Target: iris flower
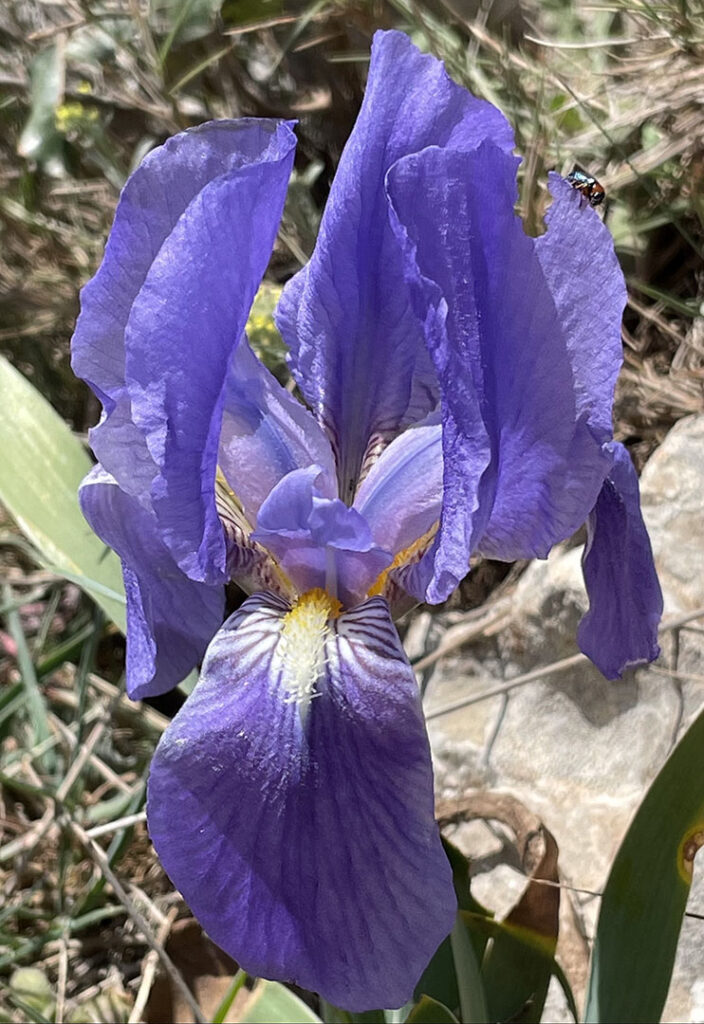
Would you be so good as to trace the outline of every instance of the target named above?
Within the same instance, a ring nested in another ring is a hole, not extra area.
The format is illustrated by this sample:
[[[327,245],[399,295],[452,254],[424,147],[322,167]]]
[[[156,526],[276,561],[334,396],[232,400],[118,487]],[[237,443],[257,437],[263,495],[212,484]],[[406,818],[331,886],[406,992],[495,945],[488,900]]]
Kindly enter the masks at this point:
[[[393,622],[417,601],[443,602],[467,573],[470,558],[539,559],[586,522],[588,535],[583,567],[591,606],[579,629],[579,645],[609,678],[656,655],[661,602],[630,457],[612,437],[612,398],[621,359],[620,322],[626,291],[609,234],[595,212],[556,174],[545,235],[528,238],[515,212],[517,164],[511,128],[500,112],[450,81],[439,61],[418,51],[402,33],[376,35],[364,102],[334,179],[313,257],[285,286],[277,315],[301,402],[258,362],[244,334],[248,312],[269,261],[293,161],[295,138],[291,122],[257,119],[214,122],[183,132],[147,156],[122,193],[102,266],[85,289],[73,346],[74,368],[100,398],[104,412],[90,439],[99,462],[81,487],[82,508],[96,532],[122,558],[128,613],[127,689],[133,699],[164,693],[202,661],[199,681],[156,748],[148,789],[148,828],[165,869],[211,937],[252,974],[295,982],[352,1011],[404,1004],[432,954],[451,929],[456,909],[451,874],[434,820],[432,766],[418,690]],[[223,624],[226,584],[234,579],[250,596]]]

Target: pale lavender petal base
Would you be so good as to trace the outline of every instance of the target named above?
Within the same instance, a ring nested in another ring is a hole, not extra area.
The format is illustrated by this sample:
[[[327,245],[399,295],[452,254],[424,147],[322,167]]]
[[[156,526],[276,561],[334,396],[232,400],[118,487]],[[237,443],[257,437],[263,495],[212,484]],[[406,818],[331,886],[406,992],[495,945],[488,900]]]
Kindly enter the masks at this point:
[[[417,687],[383,600],[376,598],[337,619],[326,646],[327,661],[316,686],[317,694],[301,707],[292,700],[282,665],[279,636],[287,606],[273,597],[260,596],[249,599],[221,630],[209,648],[198,685],[162,738],[152,763],[148,795],[149,830],[165,869],[211,937],[253,975],[294,982],[351,1011],[400,1006],[407,1000],[431,956],[452,927],[456,905],[450,870],[435,823],[431,761]]]
[[[329,495],[336,495],[336,473],[333,455],[328,439],[309,411],[283,387],[254,354],[247,341],[243,340],[237,348],[227,377],[223,417],[219,445],[219,467],[242,505],[251,525],[255,527],[260,506],[281,478],[291,471],[317,464],[323,471],[322,492]]]
[[[376,542],[395,554],[407,548],[422,536],[439,520],[442,508],[443,482],[442,430],[439,414],[433,414],[428,421],[408,429],[392,441],[374,464],[359,488],[353,506],[366,518]]]
[[[294,471],[282,478],[260,508],[257,529],[251,537],[272,552],[300,592],[320,587],[338,597],[345,607],[352,607],[360,602],[379,575],[391,563],[392,555],[376,544],[366,519],[355,509],[349,507],[338,498],[331,498],[319,490],[326,480],[321,466],[314,466]]]
[[[587,523],[588,537],[583,559],[583,571],[590,602],[590,609],[579,624],[578,645],[608,679],[619,678],[627,667],[654,660],[659,654],[657,635],[663,608],[662,594],[655,570],[650,542],[641,514],[636,473],[627,450],[617,442],[606,446],[615,461]]]

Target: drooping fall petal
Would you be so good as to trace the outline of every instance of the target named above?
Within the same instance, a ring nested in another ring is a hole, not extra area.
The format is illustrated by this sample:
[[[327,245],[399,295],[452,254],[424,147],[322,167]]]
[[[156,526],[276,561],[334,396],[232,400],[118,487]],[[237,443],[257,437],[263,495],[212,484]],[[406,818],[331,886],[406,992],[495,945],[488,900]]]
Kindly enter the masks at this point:
[[[435,824],[431,762],[417,686],[382,598],[376,598],[334,619],[328,598],[314,592],[293,608],[269,596],[252,597],[224,626],[209,648],[198,685],[163,736],[152,763],[148,799],[149,831],[167,872],[209,934],[251,974],[295,982],[352,1011],[405,1003],[431,955],[451,928],[456,907],[450,871]]]
[[[654,565],[651,546],[641,513],[637,477],[628,451],[620,443],[610,443],[606,448],[613,459],[613,466],[587,522],[588,537],[583,558],[583,572],[591,606],[579,625],[578,642],[580,647],[608,679],[619,678],[628,666],[654,660],[660,654],[656,635],[663,608],[663,598]]]
[[[201,659],[210,640],[221,622],[224,610],[224,590],[190,580],[182,572],[159,536],[154,514],[121,489],[113,478],[97,465],[83,483],[79,495],[83,513],[94,530],[122,559],[127,605],[127,651],[126,682],[128,695],[136,700],[166,692],[183,680]]]

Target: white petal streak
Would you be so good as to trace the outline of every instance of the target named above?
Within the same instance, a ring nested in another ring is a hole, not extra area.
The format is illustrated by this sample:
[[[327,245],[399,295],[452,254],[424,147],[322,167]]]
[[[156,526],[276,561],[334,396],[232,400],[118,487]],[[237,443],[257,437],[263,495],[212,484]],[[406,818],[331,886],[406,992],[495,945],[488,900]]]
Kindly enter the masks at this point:
[[[370,700],[383,688],[389,662],[406,664],[406,659],[396,631],[391,621],[387,602],[382,597],[375,597],[347,612],[337,613],[334,599],[322,591],[310,591],[292,605],[275,594],[258,594],[248,599],[225,625],[229,634],[236,629],[238,636],[238,674],[261,673],[263,663],[269,666],[269,685],[284,704],[295,704],[303,716],[307,712],[312,699],[324,692],[343,702],[348,677],[356,677],[356,688]],[[216,637],[211,646],[211,655],[216,657],[218,644],[223,641]]]

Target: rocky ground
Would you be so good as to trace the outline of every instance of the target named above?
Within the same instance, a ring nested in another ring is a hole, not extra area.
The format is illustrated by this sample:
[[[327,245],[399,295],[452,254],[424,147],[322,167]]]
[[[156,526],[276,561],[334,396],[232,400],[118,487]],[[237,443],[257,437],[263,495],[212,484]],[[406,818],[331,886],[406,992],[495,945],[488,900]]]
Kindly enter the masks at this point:
[[[475,625],[475,637],[425,668],[425,696],[440,798],[453,798],[475,787],[510,792],[543,820],[558,841],[564,894],[574,911],[572,922],[564,912],[562,955],[578,991],[586,978],[587,943],[595,928],[601,892],[617,847],[639,802],[676,741],[704,704],[704,617],[665,633],[658,662],[608,683],[590,663],[581,660],[507,691],[442,714],[448,705],[498,689],[504,682],[576,655],[575,628],[587,605],[580,570],[581,547],[555,550],[547,561],[531,563],[516,585],[499,594]],[[704,607],[704,415],[679,420],[645,467],[641,480],[642,501],[664,594],[666,624]],[[474,858],[476,895],[500,912],[507,910],[524,883],[501,829],[476,821],[460,826],[455,840]],[[704,1017],[704,920],[691,916],[685,920],[664,1022],[701,1021]],[[419,618],[407,637],[411,656],[422,657],[459,631],[450,611],[441,619]],[[687,912],[704,915],[704,881],[701,870],[695,877]],[[570,1020],[559,991],[549,997],[544,1020]]]

